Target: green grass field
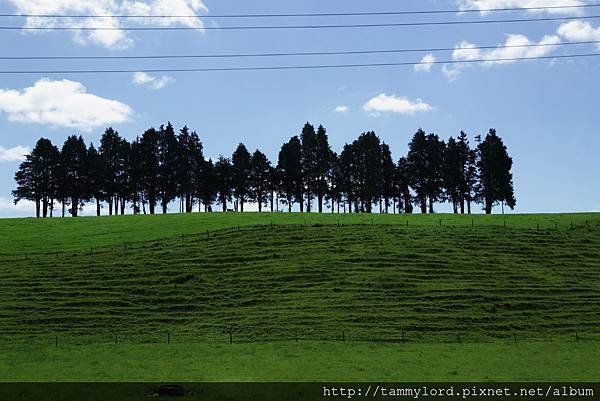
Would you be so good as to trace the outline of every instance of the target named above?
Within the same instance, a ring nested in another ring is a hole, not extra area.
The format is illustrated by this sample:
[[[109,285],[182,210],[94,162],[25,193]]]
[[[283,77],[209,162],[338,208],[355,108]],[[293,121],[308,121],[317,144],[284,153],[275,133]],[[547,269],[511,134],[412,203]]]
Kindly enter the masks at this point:
[[[600,214],[475,216],[417,215],[217,214],[138,216],[43,220],[25,219],[0,220],[0,347],[0,379],[5,381],[160,380],[260,381],[347,380],[597,380],[600,327]]]

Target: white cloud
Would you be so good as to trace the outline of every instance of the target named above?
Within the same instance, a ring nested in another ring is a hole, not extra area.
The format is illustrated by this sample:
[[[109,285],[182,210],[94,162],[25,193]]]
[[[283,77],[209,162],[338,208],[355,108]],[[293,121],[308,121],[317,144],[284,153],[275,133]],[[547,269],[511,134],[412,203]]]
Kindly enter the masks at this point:
[[[436,57],[432,54],[427,54],[421,59],[420,64],[418,64],[414,66],[414,70],[417,72],[430,72],[434,62],[436,61]]]
[[[348,107],[344,105],[340,105],[335,108],[334,111],[338,113],[346,113],[350,110],[349,109]]]
[[[5,148],[2,146],[0,146],[0,161],[12,162],[17,161],[25,161],[25,156],[31,152],[30,148],[19,145],[11,148]]]
[[[104,98],[88,93],[86,87],[81,83],[68,80],[50,80],[45,78],[37,81],[33,86],[20,90],[0,89],[0,113],[5,112],[9,121],[28,123],[46,124],[56,127],[76,128],[88,131],[94,128],[110,124],[126,122],[131,117],[132,109],[127,105],[118,101]]]
[[[591,23],[585,21],[575,20],[576,21],[571,21],[561,24],[557,30],[558,35],[569,41],[593,41],[600,40],[600,27],[594,28]]]
[[[480,10],[485,10],[503,8],[523,8],[546,7],[552,7],[568,5],[569,6],[579,6],[585,3],[581,0],[571,0],[567,1],[563,0],[456,0],[461,10],[471,9]],[[530,10],[531,13],[539,13],[544,12],[550,14],[559,14],[578,15],[582,13],[582,8],[570,7],[568,8],[557,8],[541,10]],[[482,11],[482,14],[487,14],[486,12]]]
[[[370,113],[375,116],[385,112],[413,115],[419,112],[427,112],[433,110],[433,107],[419,99],[414,102],[405,97],[398,97],[394,95],[389,96],[384,93],[382,93],[375,97],[374,97],[364,104],[363,110]]]
[[[5,197],[0,196],[0,212],[4,212],[10,215],[19,215],[17,216],[34,215],[35,213],[35,203],[31,201],[23,200],[15,205],[13,201]]]
[[[136,85],[141,86],[145,86],[151,89],[157,90],[161,89],[174,80],[174,78],[169,76],[163,76],[159,77],[153,76],[144,72],[137,72],[133,74],[132,82]]]
[[[209,11],[201,0],[35,0],[6,0],[16,8],[16,12],[22,14],[46,14],[108,16],[113,15],[195,15]],[[81,44],[93,43],[111,49],[123,49],[131,47],[135,41],[127,33],[119,28],[123,26],[140,25],[165,26],[184,26],[203,31],[204,25],[198,17],[182,18],[116,18],[112,17],[98,18],[45,18],[27,17],[24,27],[30,28],[37,27],[92,27],[115,28],[115,30],[93,31],[73,30],[74,40]]]
[[[474,44],[464,41],[456,45],[451,58],[456,61],[472,61],[481,60],[481,65],[488,67],[499,64],[511,64],[517,62],[515,59],[543,57],[551,53],[557,48],[557,44],[561,41],[559,35],[546,35],[538,43],[532,42],[527,36],[520,34],[509,34],[504,43],[496,48],[487,50],[481,49]],[[458,63],[450,65],[444,65],[442,71],[447,78],[451,81],[457,79],[463,69],[474,65],[467,63]]]

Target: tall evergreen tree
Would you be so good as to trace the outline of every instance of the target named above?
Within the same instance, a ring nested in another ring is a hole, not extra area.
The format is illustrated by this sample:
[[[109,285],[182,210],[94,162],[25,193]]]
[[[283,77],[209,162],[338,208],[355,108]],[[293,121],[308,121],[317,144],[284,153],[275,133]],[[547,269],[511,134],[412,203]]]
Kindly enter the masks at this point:
[[[82,137],[74,135],[67,138],[61,150],[61,162],[63,165],[64,175],[62,185],[67,198],[70,202],[71,206],[70,210],[72,217],[77,217],[79,210],[90,197],[90,190],[88,184],[88,172],[87,149]]]
[[[316,134],[316,150],[315,155],[316,159],[315,164],[315,190],[317,198],[318,210],[319,214],[323,212],[323,200],[329,189],[329,180],[331,173],[333,158],[333,152],[330,146],[325,128],[321,125],[318,126]]]
[[[103,192],[105,175],[106,168],[103,159],[92,143],[90,145],[87,152],[87,164],[88,172],[87,170],[88,185],[90,190],[89,195],[96,201],[96,215],[101,216],[101,203],[105,197],[105,193]]]
[[[200,171],[197,191],[200,204],[204,206],[204,212],[212,212],[211,204],[215,201],[217,195],[215,170],[214,165],[211,159],[210,159],[203,162]]]
[[[249,198],[250,190],[249,182],[250,166],[250,155],[246,147],[241,143],[240,143],[232,156],[233,178],[233,191],[239,205],[239,209],[242,213],[244,210],[244,203]]]
[[[475,195],[475,188],[478,180],[477,173],[477,165],[478,153],[477,149],[471,149],[466,133],[461,130],[457,143],[462,173],[460,185],[460,208],[461,214],[465,214],[465,202],[467,207],[467,212],[471,214],[471,203],[473,202]]]
[[[259,212],[262,212],[262,208],[266,203],[270,194],[271,190],[270,182],[272,177],[271,174],[271,165],[266,155],[257,149],[252,155],[249,162],[250,169],[249,180],[249,199],[258,204]]]
[[[397,175],[396,166],[392,158],[391,150],[386,143],[381,143],[381,158],[382,156],[381,164],[382,168],[381,195],[383,199],[383,204],[385,213],[389,213],[389,204],[391,198],[395,205],[395,200],[398,190],[396,186],[397,182]]]
[[[410,189],[410,184],[411,180],[410,175],[410,168],[408,162],[406,158],[401,157],[398,162],[396,171],[397,173],[396,184],[398,191],[398,197],[402,202],[399,201],[399,207],[402,207],[404,213],[408,214],[412,214],[413,210],[412,197]]]
[[[22,200],[34,201],[36,208],[36,217],[47,217],[49,207],[51,212],[53,205],[53,201],[57,196],[59,181],[60,153],[57,147],[52,144],[50,140],[41,137],[37,142],[34,148],[30,154],[26,155],[26,160],[20,164],[19,168],[15,175],[15,179],[17,183],[17,188],[12,192],[15,204]]]
[[[453,137],[450,137],[448,141],[444,154],[444,164],[443,173],[444,185],[447,197],[453,205],[453,212],[458,214],[458,208],[462,201],[462,184],[464,180],[464,172],[461,158],[462,154],[459,144]]]
[[[233,193],[233,169],[229,159],[220,156],[214,166],[215,180],[215,189],[217,193],[219,202],[222,206],[222,211],[227,212],[227,204],[231,201]]]
[[[158,133],[158,158],[159,162],[158,171],[158,195],[161,205],[163,214],[167,213],[169,203],[176,199],[178,190],[177,179],[177,169],[179,161],[179,145],[173,127],[170,122],[165,126],[161,126]]]
[[[141,184],[142,194],[149,206],[149,213],[154,215],[156,205],[159,198],[159,184],[160,166],[159,143],[159,132],[152,127],[144,132],[140,140],[140,148]],[[143,199],[141,204],[144,205]]]
[[[484,205],[485,214],[491,214],[493,206],[499,202],[508,206],[512,209],[514,209],[516,202],[514,195],[512,168],[513,162],[512,158],[508,155],[508,151],[501,138],[496,134],[496,130],[491,129],[483,141],[480,141],[478,146],[479,158],[477,165],[480,179],[478,190],[478,197]]]
[[[427,213],[427,207],[429,204],[429,213],[434,213],[433,207],[434,203],[442,199],[443,191],[443,158],[445,146],[444,142],[439,140],[438,136],[434,134],[426,135],[422,129],[419,129],[409,145],[409,152],[407,158],[411,186],[415,189],[420,207],[422,213]]]
[[[101,139],[99,151],[102,158],[105,169],[104,174],[103,187],[102,191],[105,195],[105,199],[108,203],[109,209],[109,215],[113,215],[113,208],[117,208],[115,204],[116,194],[118,190],[118,177],[122,168],[122,161],[120,158],[122,154],[121,149],[122,143],[122,139],[117,131],[110,127],[105,130],[105,132]]]
[[[360,202],[360,210],[368,213],[372,213],[372,205],[379,197],[382,179],[382,157],[380,140],[374,132],[366,132],[361,135],[353,143],[355,161],[354,162],[354,175]]]
[[[177,177],[178,190],[181,200],[181,212],[186,212],[188,213],[192,211],[194,201],[193,196],[199,186],[199,174],[201,174],[201,169],[206,166],[203,154],[203,146],[196,132],[190,132],[188,127],[184,126],[181,130],[178,136],[179,148],[177,172]]]
[[[285,204],[288,206],[288,210],[290,213],[294,202],[299,202],[301,210],[303,212],[303,185],[302,162],[302,146],[298,137],[294,136],[288,142],[283,144],[279,153],[277,169],[278,173],[279,192],[283,195]]]
[[[301,156],[303,177],[305,198],[306,198],[306,210],[309,214],[311,211],[312,202],[317,191],[316,185],[318,176],[318,142],[316,133],[314,127],[307,122],[303,128],[301,135],[302,151]]]

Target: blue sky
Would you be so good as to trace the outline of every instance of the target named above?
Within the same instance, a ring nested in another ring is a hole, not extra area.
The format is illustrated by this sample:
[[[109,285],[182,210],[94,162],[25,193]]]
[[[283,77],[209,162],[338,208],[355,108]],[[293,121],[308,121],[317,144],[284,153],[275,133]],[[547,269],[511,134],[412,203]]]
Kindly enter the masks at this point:
[[[261,148],[275,162],[280,144],[299,132],[306,121],[326,126],[333,148],[337,150],[366,130],[373,130],[390,145],[395,159],[405,154],[410,138],[419,127],[447,138],[465,130],[471,137],[496,127],[513,157],[518,212],[600,211],[600,143],[598,103],[600,58],[529,61],[514,63],[480,63],[464,67],[433,65],[353,69],[183,73],[94,75],[88,74],[54,74],[0,75],[0,217],[31,215],[31,205],[12,206],[10,191],[15,187],[13,176],[24,148],[31,148],[42,135],[60,146],[69,134],[82,134],[87,141],[97,143],[105,127],[110,125],[131,140],[148,128],[170,121],[178,128],[186,124],[200,134],[207,156],[230,155],[239,141],[250,149]],[[128,55],[287,52],[444,47],[464,49],[431,54],[438,61],[538,56],[599,52],[598,44],[479,50],[463,50],[472,46],[528,44],[600,40],[599,19],[505,24],[317,30],[218,31],[201,27],[249,24],[348,23],[394,22],[591,15],[595,10],[559,10],[540,12],[475,13],[438,16],[410,16],[228,20],[209,17],[220,14],[407,10],[536,6],[575,4],[580,0],[378,1],[374,2],[320,1],[285,2],[270,0],[248,2],[199,0],[94,1],[80,0],[5,0],[0,3],[1,13],[60,14],[179,14],[201,13],[209,18],[175,22],[158,20],[168,26],[192,26],[197,30],[169,32],[134,32],[114,31],[93,34],[51,31],[35,32],[1,31],[2,56],[53,55]],[[113,68],[126,69],[399,62],[421,60],[428,53],[411,53],[228,60],[190,60],[0,61],[0,70]],[[0,25],[35,26],[40,21],[3,17]],[[99,23],[119,28],[120,24],[157,25],[156,20],[135,22],[104,20]],[[99,22],[63,21],[80,26]]]

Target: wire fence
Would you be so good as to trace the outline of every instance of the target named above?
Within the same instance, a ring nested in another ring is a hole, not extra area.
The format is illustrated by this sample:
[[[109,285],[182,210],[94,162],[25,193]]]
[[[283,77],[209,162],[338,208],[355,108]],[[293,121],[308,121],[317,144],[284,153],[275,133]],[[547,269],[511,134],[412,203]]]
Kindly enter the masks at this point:
[[[281,229],[288,230],[304,228],[343,228],[376,226],[380,227],[425,228],[451,228],[455,229],[462,228],[502,228],[506,229],[515,228],[532,232],[546,232],[553,231],[574,230],[596,226],[595,221],[586,220],[578,222],[572,221],[568,224],[550,223],[546,221],[533,223],[529,225],[520,224],[513,226],[506,220],[493,224],[488,223],[482,224],[477,224],[475,219],[457,225],[455,219],[439,219],[428,224],[419,224],[407,219],[403,222],[385,223],[377,222],[372,217],[369,223],[343,223],[340,219],[332,223],[309,223],[306,219],[303,224],[275,224],[271,221],[266,224],[240,225],[212,230],[208,229],[194,233],[185,233],[162,237],[158,236],[154,239],[124,241],[106,245],[90,245],[89,247],[71,250],[58,250],[23,252],[0,253],[1,262],[15,262],[32,259],[53,257],[57,259],[94,255],[111,254],[117,251],[126,251],[168,248],[184,245],[202,240],[216,239],[240,232],[252,232],[257,230],[274,229]]]

